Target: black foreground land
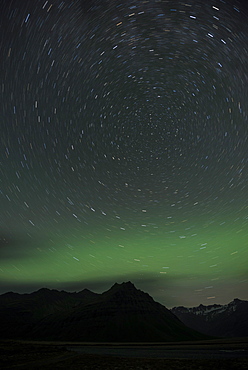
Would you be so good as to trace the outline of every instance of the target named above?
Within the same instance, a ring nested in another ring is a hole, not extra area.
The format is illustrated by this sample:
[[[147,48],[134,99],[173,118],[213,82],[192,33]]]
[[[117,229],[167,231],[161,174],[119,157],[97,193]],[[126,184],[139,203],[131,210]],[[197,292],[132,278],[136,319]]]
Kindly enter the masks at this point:
[[[139,345],[119,344],[97,345],[81,343],[38,342],[12,341],[0,341],[0,369],[52,369],[111,370],[130,370],[134,369],[141,370],[158,370],[162,369],[171,370],[181,370],[185,369],[194,370],[216,369],[220,370],[227,369],[248,369],[248,338],[239,338],[241,339],[217,341],[173,344],[146,344]],[[112,355],[89,354],[68,350],[69,347],[86,348],[95,348],[96,352],[105,348],[118,348],[117,352],[124,348],[125,357]],[[138,349],[137,352],[137,357],[128,357],[128,353],[134,354],[136,348],[151,349],[152,357],[159,353],[163,348],[165,352],[174,353],[173,358],[140,358]],[[191,351],[201,353],[221,353],[220,358],[180,358],[181,354],[186,354]],[[237,358],[230,357],[230,354],[234,354]]]

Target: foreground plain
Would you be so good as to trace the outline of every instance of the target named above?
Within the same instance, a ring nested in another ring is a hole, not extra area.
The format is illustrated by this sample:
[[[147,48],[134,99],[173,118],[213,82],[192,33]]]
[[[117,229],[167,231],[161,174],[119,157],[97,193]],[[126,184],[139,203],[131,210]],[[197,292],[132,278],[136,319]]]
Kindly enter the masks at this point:
[[[163,370],[161,369],[172,370],[197,370],[216,369],[220,370],[229,369],[248,369],[248,358],[215,359],[161,358],[134,358],[104,355],[89,354],[70,351],[66,348],[76,345],[71,343],[45,342],[35,342],[13,341],[0,341],[0,369],[54,369],[109,370],[130,370],[134,369],[141,370]],[[246,337],[241,340],[227,341],[214,341],[211,343],[165,344],[164,348],[184,349],[189,348],[193,349],[202,347],[202,349],[210,348],[218,350],[231,351],[239,349],[243,349],[248,350],[248,342]],[[162,345],[150,344],[147,346],[155,349]],[[84,347],[88,345],[82,343],[77,343],[77,347]],[[120,347],[136,348],[130,345],[120,345]],[[109,348],[117,346],[110,343]],[[103,347],[99,345],[98,348]]]

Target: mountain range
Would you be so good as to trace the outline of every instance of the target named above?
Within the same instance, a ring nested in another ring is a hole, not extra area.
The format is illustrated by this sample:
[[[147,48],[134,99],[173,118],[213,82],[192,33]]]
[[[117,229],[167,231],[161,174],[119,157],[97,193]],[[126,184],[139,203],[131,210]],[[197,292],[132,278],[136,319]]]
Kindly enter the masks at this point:
[[[43,288],[30,294],[20,294],[11,292],[0,295],[0,339],[9,339],[52,340],[90,342],[164,342],[207,339],[214,335],[222,336],[244,335],[248,335],[246,318],[243,314],[247,309],[247,302],[235,300],[233,306],[226,309],[219,305],[209,306],[201,306],[190,309],[182,307],[174,308],[170,310],[154,300],[150,295],[138,289],[130,282],[115,284],[108,290],[100,294],[94,293],[87,289],[73,293]],[[213,330],[208,330],[208,323],[214,326],[219,328],[218,334],[213,334]],[[246,323],[242,332],[242,324]]]
[[[207,306],[201,305],[197,307],[188,308],[184,307],[175,307],[170,311],[173,313],[187,326],[193,329],[212,336],[223,337],[243,337],[248,336],[248,301],[238,299],[234,299],[230,304],[220,305],[216,304]]]
[[[6,339],[58,340],[65,341],[104,342],[159,342],[203,339],[207,337],[186,326],[169,310],[159,303],[155,302],[152,297],[135,287],[131,282],[115,284],[108,290],[101,294],[94,293],[86,289],[77,293],[71,293],[56,290],[42,289],[30,294],[7,293],[0,295],[0,337]]]

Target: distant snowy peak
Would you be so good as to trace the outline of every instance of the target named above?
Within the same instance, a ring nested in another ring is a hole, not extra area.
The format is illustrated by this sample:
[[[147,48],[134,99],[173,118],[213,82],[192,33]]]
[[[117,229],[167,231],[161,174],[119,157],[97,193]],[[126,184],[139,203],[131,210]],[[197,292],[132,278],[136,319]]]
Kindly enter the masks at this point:
[[[184,307],[175,307],[171,310],[173,314],[179,318],[184,324],[193,329],[208,335],[224,337],[235,337],[248,336],[248,301],[237,299],[235,299],[231,302],[224,305],[219,305],[215,304],[206,306],[200,305],[197,307],[188,308]]]
[[[179,312],[184,314],[189,313],[196,315],[207,315],[211,314],[216,315],[223,313],[225,311],[229,311],[231,312],[236,311],[237,307],[244,303],[248,303],[248,301],[241,300],[236,298],[237,299],[235,299],[229,303],[224,305],[217,304],[211,305],[206,306],[201,304],[199,306],[195,307],[189,307],[189,308],[181,306],[172,308],[172,312],[174,313]]]

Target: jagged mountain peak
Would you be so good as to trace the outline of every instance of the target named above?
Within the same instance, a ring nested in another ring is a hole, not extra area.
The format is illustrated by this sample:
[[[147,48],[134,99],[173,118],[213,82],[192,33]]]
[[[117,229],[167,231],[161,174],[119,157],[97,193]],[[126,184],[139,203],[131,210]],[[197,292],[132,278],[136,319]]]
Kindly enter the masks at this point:
[[[136,288],[132,282],[128,281],[121,283],[116,283],[107,291],[101,294],[94,293],[86,289],[78,293],[69,293],[46,289],[42,289],[27,296],[21,295],[19,301],[11,300],[2,300],[0,323],[1,330],[0,337],[9,338],[18,337],[32,339],[86,341],[115,342],[169,341],[202,339],[206,337],[186,327],[165,307],[159,303],[154,301],[150,295]]]
[[[112,286],[108,290],[101,294],[104,296],[105,295],[121,293],[121,294],[130,295],[136,294],[141,291],[137,289],[134,285],[134,284],[129,281],[128,282],[118,283],[116,283]]]
[[[77,293],[94,293],[92,291],[86,288],[85,288],[79,292]]]
[[[171,310],[183,323],[193,329],[209,335],[224,337],[238,337],[247,336],[248,330],[247,312],[248,306],[248,301],[246,301],[236,298],[228,304],[221,305],[217,304],[207,306],[201,305],[194,307],[187,308],[183,307],[176,307]]]
[[[46,288],[42,288],[30,294],[35,295],[45,295],[45,296],[49,295],[53,295],[61,292],[57,291],[59,290]]]
[[[11,296],[15,296],[13,295],[17,296],[21,294],[17,293],[16,293],[12,291],[10,291],[5,293],[4,293],[0,295],[0,296],[4,297]]]
[[[76,293],[73,293],[77,295],[75,296],[87,298],[88,297],[99,296],[99,294],[91,291],[92,290],[90,290],[86,288]]]
[[[127,281],[129,282],[116,283],[109,289],[112,290],[110,289],[120,290],[133,290],[137,291],[138,290],[135,286],[131,281]]]
[[[103,299],[104,297],[113,296],[113,298],[117,296],[125,297],[129,299],[138,299],[153,300],[148,293],[146,293],[141,290],[136,288],[134,284],[132,282],[128,281],[128,282],[119,283],[115,283],[111,288],[103,293],[102,294]]]
[[[37,292],[41,293],[46,292],[51,292],[52,290],[48,288],[43,287],[43,288],[38,289],[36,292],[37,294]],[[53,291],[55,291],[54,289]]]
[[[237,298],[234,299],[234,300],[229,303],[229,305],[234,305],[239,304],[245,301],[243,300],[241,300]]]

